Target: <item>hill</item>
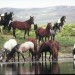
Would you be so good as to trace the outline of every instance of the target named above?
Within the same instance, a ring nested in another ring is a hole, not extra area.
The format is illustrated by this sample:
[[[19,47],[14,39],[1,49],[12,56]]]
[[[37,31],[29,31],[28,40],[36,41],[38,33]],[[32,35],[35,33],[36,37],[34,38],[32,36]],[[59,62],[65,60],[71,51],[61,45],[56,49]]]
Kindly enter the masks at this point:
[[[55,23],[57,20],[58,19],[62,17],[64,14],[67,18],[66,24],[67,23],[75,23],[75,6],[53,6],[53,7],[39,8],[27,8],[23,9],[15,8],[1,8],[0,11],[1,14],[7,12],[13,12],[14,14],[13,18],[14,16],[13,20],[17,20],[24,21],[28,19],[29,19],[30,16],[34,16],[35,23],[40,24],[47,24],[49,22]]]

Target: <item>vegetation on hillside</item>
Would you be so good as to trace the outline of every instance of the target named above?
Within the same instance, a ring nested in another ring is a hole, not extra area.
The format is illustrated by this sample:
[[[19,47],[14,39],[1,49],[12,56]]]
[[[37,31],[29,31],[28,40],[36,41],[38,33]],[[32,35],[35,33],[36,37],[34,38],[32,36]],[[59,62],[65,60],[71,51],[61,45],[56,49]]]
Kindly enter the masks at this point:
[[[72,51],[72,48],[75,42],[75,25],[73,24],[67,24],[69,25],[64,25],[63,30],[62,28],[60,32],[58,31],[55,38],[60,44],[60,52],[69,53],[73,52]],[[2,48],[5,41],[6,41],[11,38],[13,38],[12,31],[12,29],[9,33],[6,29],[4,32],[5,33],[0,33],[0,48]],[[18,30],[17,28],[16,33],[16,37],[17,35],[16,41],[17,39],[18,43],[22,43],[25,42],[28,37],[28,36],[26,34],[26,39],[22,38],[24,37],[24,31]],[[30,36],[29,37],[31,37],[35,38],[35,32],[33,27],[34,27],[33,25],[30,31]],[[42,24],[42,26],[43,26],[43,25]],[[45,26],[44,25],[44,27],[45,27]]]

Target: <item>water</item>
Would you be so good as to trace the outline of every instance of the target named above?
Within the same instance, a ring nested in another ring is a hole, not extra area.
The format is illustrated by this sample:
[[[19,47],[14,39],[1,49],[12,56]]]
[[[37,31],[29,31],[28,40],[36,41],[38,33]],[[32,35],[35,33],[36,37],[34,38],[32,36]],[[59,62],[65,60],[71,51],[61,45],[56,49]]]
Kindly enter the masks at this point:
[[[26,63],[21,62],[17,63],[19,62],[14,63],[10,62],[12,63],[0,63],[0,75],[17,75],[30,74],[75,74],[75,63],[74,65],[75,62],[73,61],[66,61],[52,62],[48,62],[50,61],[44,62],[46,61],[42,62],[38,61],[39,62],[24,62]]]

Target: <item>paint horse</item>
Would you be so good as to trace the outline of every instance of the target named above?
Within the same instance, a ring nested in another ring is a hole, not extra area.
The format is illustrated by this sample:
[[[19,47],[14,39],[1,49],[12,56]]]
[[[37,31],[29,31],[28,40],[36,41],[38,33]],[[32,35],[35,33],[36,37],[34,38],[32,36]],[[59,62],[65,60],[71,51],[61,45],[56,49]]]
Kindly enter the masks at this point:
[[[44,37],[45,37],[45,41],[46,41],[46,37],[48,37],[48,40],[50,35],[50,31],[52,24],[50,23],[48,23],[45,29],[41,27],[40,27],[35,30],[36,38],[37,40],[38,38],[40,42],[42,39],[42,42]]]
[[[10,52],[11,52],[12,49],[17,45],[17,41],[14,39],[10,39],[4,43],[4,46],[2,50],[5,51],[6,55]]]
[[[48,40],[50,41],[44,42],[42,43],[39,48],[37,56],[39,57],[35,60],[39,60],[41,56],[42,53],[42,62],[43,60],[43,52],[45,52],[45,62],[46,60],[46,52],[49,52],[51,57],[52,54],[52,61],[56,60],[57,61],[58,61],[58,57],[59,47],[59,43],[57,41],[53,40]]]
[[[26,21],[22,22],[18,21],[14,21],[10,23],[9,28],[9,32],[12,26],[13,32],[13,36],[16,38],[15,30],[17,29],[26,31],[24,33],[24,40],[25,38],[26,33],[28,30],[28,35],[29,37],[29,33],[31,26],[31,24],[34,24],[34,17],[31,17],[30,15],[30,19]]]
[[[66,21],[66,16],[62,16],[60,20],[59,18],[58,20],[54,25],[53,30],[55,27],[57,31],[58,28],[60,31],[60,27],[61,29]]]
[[[7,56],[6,62],[7,61],[9,61],[13,56],[15,52],[17,52],[22,55],[22,56],[25,62],[25,58],[23,54],[23,53],[28,51],[29,50],[33,56],[34,55],[35,55],[34,47],[34,43],[29,41],[26,42],[21,44],[17,44],[11,51]],[[19,60],[19,54],[18,56],[18,62]]]
[[[59,29],[60,32],[60,28],[62,28],[64,24],[64,22],[67,22],[65,21],[66,17],[64,16],[62,16],[60,20],[59,18],[58,20],[50,30],[51,41],[52,40],[56,39],[55,38],[56,33]]]

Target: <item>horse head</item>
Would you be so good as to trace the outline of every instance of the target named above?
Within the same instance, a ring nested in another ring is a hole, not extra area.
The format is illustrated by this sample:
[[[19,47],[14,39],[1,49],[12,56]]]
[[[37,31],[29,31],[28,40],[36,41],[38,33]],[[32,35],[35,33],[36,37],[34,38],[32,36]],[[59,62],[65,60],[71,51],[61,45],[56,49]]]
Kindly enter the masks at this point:
[[[12,20],[13,18],[12,19],[13,13],[14,12],[10,12],[7,16],[8,21],[9,20]]]
[[[59,43],[57,41],[53,40],[50,40],[52,41],[48,41],[50,42],[50,45],[52,57],[53,62],[55,59],[57,62],[58,58],[58,54],[59,48]]]
[[[62,16],[60,20],[61,21],[67,22],[66,21],[66,16]]]
[[[50,23],[48,23],[46,29],[49,29],[50,30],[52,26],[52,24]]]
[[[34,15],[32,18],[30,15],[30,23],[33,24],[34,24]]]

